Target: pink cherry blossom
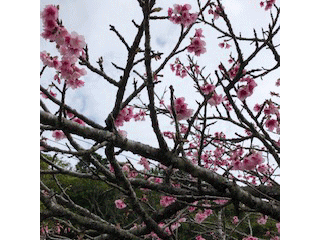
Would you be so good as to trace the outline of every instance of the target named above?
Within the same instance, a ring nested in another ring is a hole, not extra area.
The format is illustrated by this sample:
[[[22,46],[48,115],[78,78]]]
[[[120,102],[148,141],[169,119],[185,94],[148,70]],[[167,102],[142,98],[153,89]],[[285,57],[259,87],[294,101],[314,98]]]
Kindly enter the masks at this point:
[[[219,94],[214,93],[212,97],[208,100],[208,103],[212,106],[217,106],[222,103],[223,99],[222,94],[218,95]]]
[[[141,157],[140,161],[137,163],[143,165],[145,169],[146,170],[150,170],[149,162],[146,158],[142,157]]]
[[[188,104],[184,103],[185,99],[184,97],[180,97],[180,98],[175,99],[174,103],[174,107],[176,112],[177,118],[178,121],[183,120],[185,120],[191,117],[193,113],[193,111],[192,109],[188,109],[187,106]],[[169,108],[170,113],[172,113],[172,109],[171,105],[168,105],[168,110]]]
[[[207,95],[214,91],[216,87],[214,86],[216,85],[210,84],[206,84],[202,86],[201,85],[200,90],[206,95]]]
[[[239,222],[239,220],[237,216],[234,216],[232,220],[233,225],[234,224],[238,224]]]
[[[207,240],[204,238],[200,235],[199,234],[196,238],[196,240]]]
[[[247,86],[243,86],[239,88],[237,92],[237,95],[240,100],[243,101],[247,98],[250,94],[249,90]]]
[[[269,129],[267,130],[272,131],[279,126],[278,121],[275,119],[268,119],[265,124],[265,126]]]
[[[195,221],[198,223],[202,223],[208,216],[208,215],[200,211],[195,215]]]
[[[55,57],[51,57],[45,52],[40,53],[40,59],[42,60],[44,65],[55,68],[58,72],[55,77],[59,84],[61,81],[58,74],[60,74],[60,77],[66,80],[67,86],[75,89],[84,86],[84,81],[79,79],[80,77],[85,75],[86,73],[85,69],[80,69],[75,65],[80,55],[84,53],[83,49],[85,45],[85,41],[84,36],[78,35],[75,31],[69,34],[67,30],[63,27],[61,22],[58,19],[58,8],[52,5],[47,5],[41,13],[41,17],[43,22],[44,30],[41,36],[49,41],[56,42],[58,50],[62,57],[61,61],[59,61],[57,56]]]
[[[168,138],[171,139],[173,139],[175,135],[174,133],[169,131],[165,131],[164,133],[163,131],[163,135]]]
[[[125,121],[128,122],[134,117],[133,111],[133,107],[125,107],[127,108],[123,108],[118,115],[115,121],[115,126],[120,127],[118,126],[123,126],[123,124]]]
[[[206,52],[206,47],[205,49],[206,42],[202,40],[198,37],[194,37],[191,41],[191,43],[187,48],[188,52],[194,52],[196,56],[200,56],[202,54]]]
[[[163,179],[161,178],[155,178],[154,181],[156,183],[162,183],[163,181]]]
[[[232,79],[238,74],[240,67],[239,63],[238,65],[237,63],[235,66],[231,68],[228,72],[230,78]],[[244,70],[243,69],[242,74],[245,74],[246,72],[246,70]]]
[[[214,16],[214,20],[218,19],[221,15],[224,8],[222,5],[222,9],[220,6],[216,6],[216,8],[214,11],[211,7],[208,13],[211,14],[215,15]]]
[[[176,199],[175,197],[167,196],[161,196],[160,203],[161,206],[166,207],[170,205],[177,200]]]
[[[122,167],[122,171],[128,173],[130,172],[130,168],[129,164],[124,164]]]
[[[278,222],[277,224],[276,222],[276,226],[277,228],[279,234],[280,232],[280,222]]]
[[[196,33],[195,32],[195,37],[199,37],[200,38],[205,36],[201,33],[204,31],[200,28],[199,29],[195,29]]]
[[[259,112],[261,109],[261,105],[257,104],[256,104],[253,109],[254,111]]]
[[[138,176],[138,172],[137,172],[134,170],[130,171],[128,174],[128,178],[136,178]]]
[[[83,120],[78,118],[75,118],[71,120],[81,125],[85,126],[86,125],[84,121]]]
[[[244,157],[242,163],[242,169],[239,170],[251,170],[255,169],[255,167],[263,162],[264,160],[260,152],[254,152],[248,156]],[[233,169],[235,170],[234,167]]]
[[[272,7],[276,0],[267,0],[266,3],[265,9],[266,11],[272,8]]]
[[[85,44],[85,39],[83,35],[79,35],[75,32],[73,32],[75,31],[71,32],[70,45],[73,49],[81,49],[85,47],[86,43]]]
[[[218,200],[213,200],[213,202],[215,202],[217,204],[221,205],[225,204],[230,200],[222,199],[216,199]]]
[[[261,173],[266,173],[268,169],[267,165],[263,164],[262,164],[257,167],[257,171]]]
[[[53,130],[52,137],[56,139],[54,140],[58,140],[56,141],[66,138],[65,133],[64,135],[63,131],[59,130],[55,130],[54,132]]]
[[[251,236],[249,236],[242,239],[243,240],[260,240],[258,238]]]
[[[190,13],[189,10],[191,9],[191,5],[189,4],[182,5],[176,4],[174,4],[174,9],[170,8],[169,7],[168,12],[169,20],[175,24],[181,24],[184,26],[182,27],[187,27],[194,23],[196,20],[198,16],[198,14],[196,13]]]
[[[116,208],[121,209],[126,208],[127,205],[122,201],[124,200],[119,199],[117,200],[115,200],[115,202]]]
[[[46,5],[44,9],[41,13],[41,18],[44,20],[54,19],[54,20],[58,19],[58,13],[59,15],[58,8],[56,6],[52,5]]]
[[[267,221],[268,217],[267,215],[263,215],[265,216],[261,216],[258,220],[257,218],[257,223],[261,225],[265,225]]]

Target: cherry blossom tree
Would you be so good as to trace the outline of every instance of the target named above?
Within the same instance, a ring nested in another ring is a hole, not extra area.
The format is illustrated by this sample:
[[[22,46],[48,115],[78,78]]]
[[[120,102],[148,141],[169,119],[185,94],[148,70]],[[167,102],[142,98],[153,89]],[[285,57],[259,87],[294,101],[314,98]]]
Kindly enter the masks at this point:
[[[280,110],[279,91],[266,88],[271,85],[277,90],[281,84],[278,75],[280,64],[279,44],[280,9],[276,0],[250,2],[259,6],[264,18],[270,19],[269,24],[259,29],[252,29],[252,34],[245,35],[235,29],[230,17],[233,13],[224,4],[223,0],[194,0],[193,4],[173,4],[169,9],[162,9],[155,0],[137,0],[136,8],[140,10],[141,22],[131,21],[136,33],[131,42],[114,26],[110,25],[110,30],[125,47],[127,56],[126,64],[122,66],[112,62],[113,67],[120,73],[117,78],[111,76],[103,67],[109,59],[90,59],[90,48],[83,35],[65,27],[59,12],[63,5],[48,5],[41,9],[41,19],[43,26],[41,37],[57,47],[58,55],[41,50],[40,119],[40,161],[48,167],[41,169],[40,195],[41,199],[41,238],[46,239],[256,239],[279,239],[280,229]],[[116,93],[103,125],[92,119],[66,102],[67,94],[86,88],[86,74],[93,72]],[[100,211],[93,211],[71,197],[70,186],[64,185],[58,176],[69,176],[78,180],[78,184],[86,183],[84,179],[107,185],[105,190],[112,189],[117,192],[105,211],[116,212],[120,220],[108,218]],[[167,53],[151,45],[153,22],[163,22],[164,20],[180,27],[180,34],[173,44],[173,48]],[[128,123],[143,127],[139,133],[148,139],[147,135],[154,137],[154,142],[136,141],[137,137],[125,131],[125,127]],[[216,69],[208,69],[197,60],[205,57],[219,63]],[[43,84],[43,74],[50,69],[55,70],[49,85]],[[211,49],[223,50],[228,57],[227,61],[216,58]],[[187,82],[193,85],[184,96],[177,88],[187,88]],[[209,31],[216,32],[217,39],[208,39]],[[46,180],[50,176],[54,179],[55,187],[50,186]],[[167,84],[166,78],[173,79],[177,84]],[[83,140],[90,142],[90,147],[81,145]],[[264,66],[266,57],[273,66]],[[123,155],[129,152],[137,161]],[[67,163],[72,160],[77,162],[74,166]]]

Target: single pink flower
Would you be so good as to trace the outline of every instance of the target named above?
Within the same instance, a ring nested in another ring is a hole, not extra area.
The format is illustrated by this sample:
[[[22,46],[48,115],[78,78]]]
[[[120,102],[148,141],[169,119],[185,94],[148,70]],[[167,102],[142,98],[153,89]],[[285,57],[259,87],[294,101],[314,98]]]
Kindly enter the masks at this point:
[[[124,200],[119,199],[117,200],[115,200],[115,202],[116,208],[121,209],[126,208],[126,204],[122,201]]]
[[[257,104],[256,104],[253,109],[254,111],[259,112],[261,109],[261,105]]]
[[[196,240],[207,240],[204,238],[200,235],[199,234],[196,238]]]
[[[54,132],[53,130],[52,137],[56,139],[54,140],[58,140],[56,141],[66,138],[65,133],[64,135],[63,131],[59,130],[55,130]]]
[[[239,223],[239,220],[237,216],[234,216],[232,220],[232,223],[236,225],[237,224]]]
[[[85,126],[86,125],[84,121],[78,118],[73,118],[75,119],[71,120],[83,126]]]
[[[195,37],[199,37],[200,38],[205,36],[201,33],[204,31],[200,28],[199,29],[195,29],[196,33],[195,32]]]
[[[86,45],[84,36],[80,35],[79,35],[75,32],[74,31],[72,32],[71,33],[70,46],[75,49],[81,49],[85,47],[85,45]]]
[[[208,100],[208,103],[212,106],[217,106],[222,103],[223,99],[222,94],[218,95],[219,94],[214,93],[212,97]]]
[[[269,129],[267,130],[272,131],[279,126],[278,121],[275,119],[268,119],[265,124],[265,126]]]
[[[243,86],[239,88],[237,92],[237,95],[240,100],[243,101],[250,95],[250,92],[247,86]]]
[[[156,183],[162,183],[163,181],[163,179],[161,178],[155,178],[154,181]]]
[[[206,95],[207,95],[214,91],[216,87],[214,86],[216,85],[210,84],[206,84],[202,86],[201,85],[200,90]]]
[[[263,215],[265,216],[261,216],[257,221],[257,223],[261,225],[265,225],[267,221],[268,217],[267,215]]]
[[[257,171],[261,173],[266,173],[268,171],[268,167],[264,164],[262,164],[257,167]]]
[[[58,19],[58,13],[59,15],[58,8],[56,6],[52,5],[46,5],[46,6],[41,13],[41,18],[46,21],[47,20],[51,19],[55,20]]]
[[[150,169],[149,162],[146,158],[142,157],[141,157],[140,161],[137,163],[143,165],[146,171],[147,169],[149,172]]]
[[[248,236],[248,237],[241,239],[244,240],[260,240],[257,238],[252,236]]]
[[[224,48],[225,44],[226,43],[222,42],[217,45],[221,48]]]

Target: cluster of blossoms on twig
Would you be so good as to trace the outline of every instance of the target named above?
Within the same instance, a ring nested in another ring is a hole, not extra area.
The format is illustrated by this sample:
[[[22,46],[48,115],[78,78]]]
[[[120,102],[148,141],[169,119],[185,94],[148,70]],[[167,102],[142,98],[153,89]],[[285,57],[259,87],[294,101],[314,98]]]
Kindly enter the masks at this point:
[[[214,20],[218,19],[221,15],[222,12],[224,8],[222,5],[222,9],[220,6],[216,6],[214,11],[212,5],[210,5],[210,10],[209,8],[208,13],[213,15],[214,16]]]
[[[177,117],[177,121],[189,119],[192,115],[193,114],[193,110],[188,108],[188,104],[185,103],[185,98],[183,97],[181,97],[174,100],[174,107]],[[173,106],[169,105],[167,106],[171,114],[172,114],[172,107]]]
[[[276,0],[265,0],[267,1],[262,1],[260,2],[260,6],[263,7],[265,6],[265,9],[266,11],[272,8],[273,4],[275,4]]]
[[[190,71],[190,70],[196,74],[200,74],[200,66],[196,64],[185,66],[180,62],[179,58],[176,58],[175,62],[172,64],[170,64],[170,68],[172,72],[175,72],[175,75],[180,77],[183,78],[187,76],[188,75],[188,71]]]
[[[74,32],[69,33],[59,20],[58,17],[58,12],[59,8],[55,6],[51,5],[47,5],[41,13],[41,18],[43,22],[44,30],[41,36],[45,39],[51,42],[55,42],[58,50],[62,57],[59,61],[57,56],[53,57],[48,53],[44,51],[40,53],[40,58],[46,66],[54,68],[57,70],[57,74],[54,76],[54,80],[57,80],[59,84],[61,82],[61,78],[65,79],[67,85],[73,89],[75,89],[84,86],[84,81],[79,79],[79,78],[87,74],[85,68],[80,68],[76,66],[76,62],[80,56],[85,56],[85,53],[83,49],[86,45],[84,37]]]
[[[198,16],[198,14],[196,13],[190,13],[189,10],[191,9],[191,5],[189,4],[180,5],[178,4],[174,4],[174,8],[169,8],[168,11],[169,20],[175,24],[181,24],[185,27],[187,27],[194,23],[196,20]]]
[[[237,90],[237,95],[240,100],[243,101],[248,97],[252,95],[254,89],[257,85],[253,78],[250,77],[240,78],[239,82],[245,82],[246,84],[239,87],[238,92]]]
[[[187,48],[188,52],[195,52],[193,53],[197,56],[201,56],[200,55],[206,52],[206,47],[205,49],[206,44],[207,43],[200,38],[204,38],[203,34],[202,33],[202,29],[196,29],[196,32],[194,36],[191,40],[191,42],[189,46]]]

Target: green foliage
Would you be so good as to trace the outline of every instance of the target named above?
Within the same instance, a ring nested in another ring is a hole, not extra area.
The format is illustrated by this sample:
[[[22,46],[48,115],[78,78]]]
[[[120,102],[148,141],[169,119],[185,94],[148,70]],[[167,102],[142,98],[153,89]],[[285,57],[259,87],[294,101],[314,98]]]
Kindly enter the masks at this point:
[[[117,189],[102,181],[75,177],[62,174],[51,175],[45,174],[41,176],[41,180],[45,185],[51,189],[57,194],[61,194],[61,188],[65,191],[70,198],[77,204],[85,208],[109,222],[129,229],[134,225],[130,224],[135,221],[138,217],[132,209],[130,200]],[[222,209],[222,218],[224,223],[223,228],[228,234],[233,230],[231,239],[241,239],[246,236],[242,233],[248,233],[252,232],[255,237],[266,238],[265,233],[271,230],[272,235],[277,234],[276,222],[270,218],[265,225],[258,224],[257,221],[262,215],[254,213],[245,215],[245,212],[236,211],[233,204],[230,204]],[[218,209],[201,224],[194,223],[194,218],[197,210],[187,216],[189,221],[185,223],[181,223],[181,226],[173,233],[178,233],[179,239],[193,239],[200,234],[206,239],[213,239],[209,227],[216,226],[218,221],[218,214]],[[141,201],[141,204],[149,214],[164,208],[160,204],[160,197],[166,194],[143,189],[136,189],[136,194],[139,199],[145,197],[149,200],[146,202]],[[58,165],[65,168],[71,167],[68,164],[57,158],[46,155],[46,158]],[[128,206],[124,209],[116,209],[114,201],[121,198]],[[163,170],[153,168],[148,173],[159,176],[163,175]],[[232,222],[232,217],[238,214],[240,222],[235,230],[235,226]],[[40,168],[43,170],[49,170],[52,168],[46,163],[40,160]],[[77,166],[77,172],[87,172],[87,166],[79,164]],[[48,220],[42,223],[52,228],[57,222]],[[97,154],[95,157],[102,161],[107,161]],[[41,211],[46,208],[40,203]],[[141,224],[141,219],[134,223]],[[190,213],[187,209],[185,213]],[[200,201],[198,204],[205,203]],[[245,220],[241,221],[244,216]],[[76,223],[73,223],[76,227]]]

